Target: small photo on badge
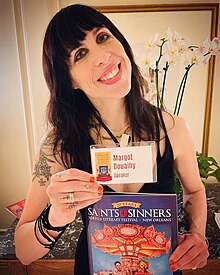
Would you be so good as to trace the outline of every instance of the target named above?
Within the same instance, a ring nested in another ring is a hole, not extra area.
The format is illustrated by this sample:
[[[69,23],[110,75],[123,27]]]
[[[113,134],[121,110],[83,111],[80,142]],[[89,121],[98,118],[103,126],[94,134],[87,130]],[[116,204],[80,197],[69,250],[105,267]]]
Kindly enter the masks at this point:
[[[112,180],[111,169],[111,156],[110,152],[96,152],[95,154],[96,172],[96,180],[99,181],[103,182],[110,181]]]
[[[97,181],[101,181],[104,182],[112,180],[112,177],[109,172],[109,167],[107,165],[103,166],[102,165],[98,167],[99,169],[97,177]]]

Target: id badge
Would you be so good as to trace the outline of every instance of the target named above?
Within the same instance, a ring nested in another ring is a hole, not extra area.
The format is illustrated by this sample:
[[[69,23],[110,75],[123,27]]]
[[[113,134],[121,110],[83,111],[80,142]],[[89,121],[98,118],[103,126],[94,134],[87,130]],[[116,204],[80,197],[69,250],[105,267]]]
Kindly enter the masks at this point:
[[[111,184],[144,183],[151,183],[157,181],[157,173],[156,150],[156,143],[153,141],[144,141],[131,143],[125,147],[120,147],[116,144],[115,146],[107,147],[97,144],[90,146],[91,156],[92,172],[95,177],[96,181],[100,184]]]

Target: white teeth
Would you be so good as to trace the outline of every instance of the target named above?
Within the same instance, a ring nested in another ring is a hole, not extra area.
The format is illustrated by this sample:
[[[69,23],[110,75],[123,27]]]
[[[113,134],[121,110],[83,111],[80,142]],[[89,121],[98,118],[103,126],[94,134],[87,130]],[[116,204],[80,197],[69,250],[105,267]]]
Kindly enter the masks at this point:
[[[119,69],[117,66],[112,72],[106,75],[99,80],[105,80],[103,81],[108,80],[112,78],[117,75],[118,71],[119,73]]]

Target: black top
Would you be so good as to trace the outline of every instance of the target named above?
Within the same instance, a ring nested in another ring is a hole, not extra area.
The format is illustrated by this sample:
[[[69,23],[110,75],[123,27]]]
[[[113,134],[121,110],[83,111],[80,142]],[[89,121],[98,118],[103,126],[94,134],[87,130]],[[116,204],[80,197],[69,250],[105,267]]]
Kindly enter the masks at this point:
[[[159,143],[158,143],[157,166],[157,182],[153,183],[145,183],[138,192],[141,193],[174,193],[173,179],[174,173],[174,164],[173,151],[170,143],[162,116],[161,112],[159,112],[159,115],[161,122],[165,135],[165,150],[163,155],[161,156],[159,148]],[[75,275],[85,275],[89,274],[89,268],[88,247],[86,235],[86,228],[85,223],[86,225],[85,209],[81,209],[82,218],[84,225],[84,229],[83,229],[79,238],[76,250],[75,259]],[[113,194],[117,193],[107,185],[104,188],[104,192],[106,191],[110,192],[114,192]],[[159,141],[160,139],[160,135],[159,122],[158,120],[157,127],[157,135]]]

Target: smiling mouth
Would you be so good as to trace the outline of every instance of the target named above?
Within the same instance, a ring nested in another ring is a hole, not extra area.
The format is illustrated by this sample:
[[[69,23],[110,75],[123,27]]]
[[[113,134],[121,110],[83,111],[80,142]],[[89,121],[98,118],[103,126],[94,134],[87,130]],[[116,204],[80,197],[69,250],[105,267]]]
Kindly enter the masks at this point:
[[[102,77],[98,80],[100,81],[104,81],[109,80],[113,78],[118,74],[120,70],[119,65],[120,67],[120,64],[115,67],[114,68],[112,71],[106,74]]]

